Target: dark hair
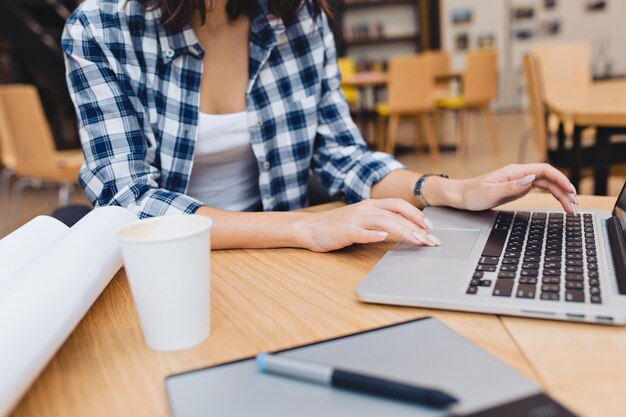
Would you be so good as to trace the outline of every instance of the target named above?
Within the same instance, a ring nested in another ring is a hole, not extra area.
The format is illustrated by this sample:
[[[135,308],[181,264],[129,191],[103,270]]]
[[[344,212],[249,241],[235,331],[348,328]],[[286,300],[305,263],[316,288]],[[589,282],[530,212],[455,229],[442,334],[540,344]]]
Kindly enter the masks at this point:
[[[154,8],[160,8],[162,12],[161,23],[166,29],[175,31],[180,30],[186,25],[190,23],[195,12],[199,13],[203,25],[205,23],[207,10],[207,3],[209,4],[209,8],[213,6],[212,0],[140,0]],[[301,7],[305,6],[310,7],[314,18],[317,18],[323,12],[330,16],[331,13],[326,0],[267,0],[269,13],[281,19],[287,24],[295,18]],[[246,15],[250,16],[258,5],[256,0],[227,0],[226,9],[229,19],[233,21],[242,15]]]

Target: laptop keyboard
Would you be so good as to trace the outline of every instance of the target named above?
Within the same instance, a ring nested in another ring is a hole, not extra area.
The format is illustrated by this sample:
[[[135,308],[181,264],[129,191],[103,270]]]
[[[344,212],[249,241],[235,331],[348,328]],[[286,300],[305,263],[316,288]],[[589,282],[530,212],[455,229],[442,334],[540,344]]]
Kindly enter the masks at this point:
[[[493,296],[544,300],[546,302],[558,301],[601,304],[602,300],[601,296],[593,219],[591,214],[566,215],[562,213],[498,212],[495,222],[466,292],[471,295],[478,293],[479,287],[489,287]]]

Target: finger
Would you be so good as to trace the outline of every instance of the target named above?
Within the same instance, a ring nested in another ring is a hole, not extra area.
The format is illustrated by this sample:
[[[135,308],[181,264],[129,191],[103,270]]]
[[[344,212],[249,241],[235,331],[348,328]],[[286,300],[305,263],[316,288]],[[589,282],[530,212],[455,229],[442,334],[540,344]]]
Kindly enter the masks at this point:
[[[375,213],[368,218],[368,223],[365,227],[372,229],[381,229],[401,237],[406,240],[415,244],[424,244],[430,246],[438,245],[441,241],[432,235],[430,235],[427,231],[401,215],[382,209],[378,209]]]
[[[519,177],[533,174],[536,176],[536,180],[542,179],[546,179],[559,187],[566,194],[575,193],[575,189],[566,176],[561,172],[549,164],[545,163],[530,163],[532,164],[516,165],[511,168],[517,172]]]
[[[534,181],[534,186],[551,192],[554,197],[560,202],[564,209],[568,214],[577,214],[577,210],[576,205],[572,199],[571,194],[563,192],[562,188],[555,184],[545,179],[543,179]]]
[[[354,243],[373,243],[383,241],[388,237],[388,232],[380,230],[376,230],[360,229],[354,237]]]
[[[532,174],[519,179],[498,183],[492,184],[492,192],[496,194],[494,199],[498,201],[507,201],[521,197],[528,193],[532,188],[533,183],[536,175]]]
[[[402,199],[390,198],[386,199],[374,200],[374,206],[378,208],[393,212],[399,214],[423,228],[428,230],[434,228],[433,223],[426,217],[422,211],[408,202]]]

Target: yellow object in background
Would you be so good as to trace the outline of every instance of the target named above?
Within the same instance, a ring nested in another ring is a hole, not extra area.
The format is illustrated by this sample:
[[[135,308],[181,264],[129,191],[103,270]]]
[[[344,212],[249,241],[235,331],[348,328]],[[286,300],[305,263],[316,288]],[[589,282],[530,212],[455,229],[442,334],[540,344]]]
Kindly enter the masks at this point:
[[[342,76],[342,80],[346,79],[350,77],[356,73],[356,62],[352,58],[344,57],[338,59],[339,70]],[[356,106],[358,99],[358,91],[356,87],[342,86],[342,89],[350,106]]]

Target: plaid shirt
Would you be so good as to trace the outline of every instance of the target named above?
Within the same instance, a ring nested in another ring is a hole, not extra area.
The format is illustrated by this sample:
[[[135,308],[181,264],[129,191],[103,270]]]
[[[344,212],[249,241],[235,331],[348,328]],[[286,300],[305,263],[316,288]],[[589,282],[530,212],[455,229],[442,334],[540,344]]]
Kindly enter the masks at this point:
[[[199,109],[203,50],[190,26],[172,34],[159,25],[160,10],[149,10],[137,0],[88,0],[83,2],[66,23],[62,44],[66,57],[68,86],[77,111],[79,129],[85,160],[79,176],[80,183],[95,206],[118,205],[129,208],[142,217],[194,212],[202,203],[185,195],[192,170]],[[370,197],[371,186],[392,171],[403,167],[391,155],[369,151],[351,118],[340,84],[333,37],[325,15],[314,22],[308,7],[302,7],[295,21],[286,26],[279,19],[268,17],[266,0],[258,0],[258,6],[250,21],[249,54],[249,78],[246,94],[247,117],[253,151],[258,161],[260,193],[264,210],[292,210],[307,206],[308,176],[311,168],[331,195],[342,195],[349,203]]]

